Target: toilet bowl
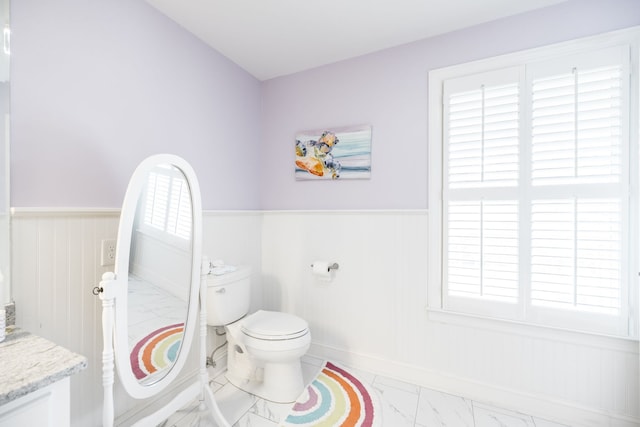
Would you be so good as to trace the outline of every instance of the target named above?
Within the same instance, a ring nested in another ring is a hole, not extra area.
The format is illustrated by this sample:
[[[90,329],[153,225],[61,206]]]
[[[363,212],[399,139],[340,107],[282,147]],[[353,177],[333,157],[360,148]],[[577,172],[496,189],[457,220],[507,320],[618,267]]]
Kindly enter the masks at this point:
[[[309,349],[311,338],[307,323],[299,317],[284,313],[260,310],[226,327],[228,344],[227,367],[227,379],[238,388],[273,402],[286,403],[295,401],[304,388],[300,359]]]
[[[304,388],[300,359],[310,347],[311,337],[308,325],[306,321],[294,315],[275,311],[260,310],[248,315],[250,269],[246,267],[239,267],[234,271],[218,276],[213,276],[208,279],[207,306],[207,323],[212,326],[224,326],[227,337],[227,379],[236,387],[267,400],[279,403],[294,402],[302,392]]]

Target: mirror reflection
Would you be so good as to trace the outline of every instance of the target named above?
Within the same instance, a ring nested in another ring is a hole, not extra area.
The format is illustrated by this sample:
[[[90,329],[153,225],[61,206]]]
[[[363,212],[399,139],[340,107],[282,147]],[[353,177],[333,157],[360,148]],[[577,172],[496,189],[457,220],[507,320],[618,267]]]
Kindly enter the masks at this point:
[[[152,384],[164,377],[173,366],[181,349],[185,323],[188,311],[193,259],[193,222],[191,193],[184,173],[174,165],[162,164],[149,171],[145,186],[139,197],[132,231],[128,275],[128,339],[131,368],[138,382],[145,385]]]

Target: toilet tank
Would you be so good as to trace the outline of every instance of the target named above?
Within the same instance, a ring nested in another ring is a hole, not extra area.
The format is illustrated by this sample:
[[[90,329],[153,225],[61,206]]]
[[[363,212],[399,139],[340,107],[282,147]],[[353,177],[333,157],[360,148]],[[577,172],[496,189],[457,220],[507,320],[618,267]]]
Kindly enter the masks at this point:
[[[221,326],[229,324],[239,319],[248,313],[250,301],[250,285],[251,267],[247,266],[238,266],[236,270],[219,275],[211,274],[207,276],[207,324],[211,326]]]

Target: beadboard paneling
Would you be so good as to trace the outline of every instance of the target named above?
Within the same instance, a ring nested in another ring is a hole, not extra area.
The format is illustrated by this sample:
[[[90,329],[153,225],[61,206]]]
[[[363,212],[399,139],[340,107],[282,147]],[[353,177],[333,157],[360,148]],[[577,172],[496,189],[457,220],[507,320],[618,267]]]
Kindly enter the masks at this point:
[[[494,403],[576,426],[637,426],[640,421],[638,384],[639,368],[637,342],[548,329],[475,319],[457,320],[456,316],[432,315],[426,310],[428,219],[426,211],[290,212],[265,212],[262,245],[264,299],[266,307],[295,313],[309,321],[312,335],[311,354],[326,358],[336,358],[379,373],[475,399]],[[313,277],[309,266],[315,260],[338,262],[340,267],[330,284]]]
[[[203,254],[235,264],[245,264],[253,266],[252,310],[261,307],[292,312],[308,320],[312,331],[312,354],[356,364],[374,372],[520,410],[576,426],[637,426],[640,418],[638,384],[638,343],[521,327],[497,327],[481,320],[456,321],[426,312],[428,214],[423,211],[257,212],[204,212]],[[17,213],[13,218],[13,294],[16,304],[18,325],[88,357],[89,368],[71,379],[72,422],[74,426],[99,426],[102,411],[100,302],[90,292],[107,269],[99,265],[101,239],[116,237],[118,212],[37,212]],[[332,283],[320,282],[311,275],[310,264],[317,259],[341,264]],[[136,409],[117,386],[116,407],[119,414]]]
[[[101,301],[90,292],[98,284],[103,273],[114,268],[100,266],[101,239],[114,239],[117,234],[119,211],[94,211],[34,210],[19,212],[12,217],[12,239],[13,297],[16,303],[17,326],[57,343],[88,358],[88,368],[71,378],[71,415],[73,427],[101,426],[102,406],[102,356]],[[204,213],[203,224],[205,253],[213,257],[253,266],[256,277],[254,286],[259,286],[261,214],[257,213],[220,213]],[[148,401],[134,401],[125,396],[116,378],[115,391],[116,415],[126,419],[128,414],[148,405]],[[194,373],[197,368],[197,354],[193,351],[181,380]],[[199,344],[196,338],[194,348]]]
[[[102,395],[101,384],[101,362],[102,342],[100,301],[91,292],[107,269],[100,266],[100,243],[103,238],[115,238],[117,233],[118,213],[70,213],[34,212],[26,214],[17,214],[12,219],[12,294],[16,304],[16,325],[86,356],[89,362],[87,369],[74,376],[71,381],[71,403],[72,423],[76,426],[92,426],[100,424]]]

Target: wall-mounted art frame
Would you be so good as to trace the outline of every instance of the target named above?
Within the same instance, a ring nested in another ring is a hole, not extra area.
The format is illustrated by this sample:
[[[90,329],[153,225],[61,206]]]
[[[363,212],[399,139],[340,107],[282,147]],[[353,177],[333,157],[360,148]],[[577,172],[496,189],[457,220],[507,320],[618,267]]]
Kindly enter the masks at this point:
[[[355,126],[305,131],[298,132],[295,137],[296,143],[295,176],[297,180],[324,180],[369,179],[371,174],[371,137],[372,133],[370,125]]]

